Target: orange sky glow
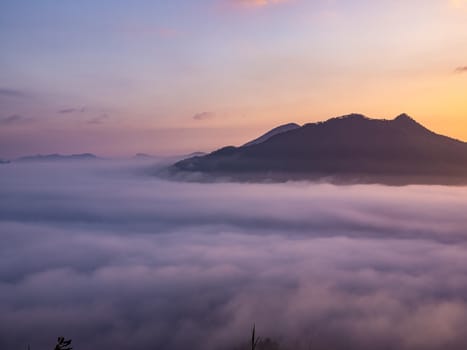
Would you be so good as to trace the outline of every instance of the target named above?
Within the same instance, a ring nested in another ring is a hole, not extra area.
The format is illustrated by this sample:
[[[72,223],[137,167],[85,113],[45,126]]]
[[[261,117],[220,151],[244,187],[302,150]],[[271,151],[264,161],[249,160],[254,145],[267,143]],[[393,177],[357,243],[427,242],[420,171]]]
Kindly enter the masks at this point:
[[[16,157],[24,154],[88,152],[122,157],[138,152],[157,154],[172,154],[195,151],[209,151],[228,144],[239,145],[281,123],[295,122],[303,124],[355,112],[376,118],[392,118],[404,112],[436,132],[467,141],[467,0],[368,1],[316,0],[223,0],[175,1],[165,5],[141,0],[133,4],[119,5],[106,0],[98,4],[86,0],[80,5],[47,1],[43,6],[25,1],[7,1],[0,5],[0,39],[4,48],[0,68],[0,158]]]

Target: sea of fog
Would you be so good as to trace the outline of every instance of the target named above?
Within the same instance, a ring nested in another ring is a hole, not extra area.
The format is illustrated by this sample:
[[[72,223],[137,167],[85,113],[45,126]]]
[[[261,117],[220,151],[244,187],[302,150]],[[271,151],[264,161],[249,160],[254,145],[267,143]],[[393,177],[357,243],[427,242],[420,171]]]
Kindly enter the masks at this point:
[[[135,161],[92,161],[88,162],[13,163],[0,166],[0,350],[53,349],[57,335],[72,338],[75,350],[119,349],[202,350],[233,349],[249,340],[251,327],[255,322],[258,335],[273,338],[288,349],[399,349],[465,349],[467,345],[467,188],[431,186],[388,187],[375,185],[345,186],[305,183],[270,184],[184,183],[159,180],[144,170],[152,164]]]

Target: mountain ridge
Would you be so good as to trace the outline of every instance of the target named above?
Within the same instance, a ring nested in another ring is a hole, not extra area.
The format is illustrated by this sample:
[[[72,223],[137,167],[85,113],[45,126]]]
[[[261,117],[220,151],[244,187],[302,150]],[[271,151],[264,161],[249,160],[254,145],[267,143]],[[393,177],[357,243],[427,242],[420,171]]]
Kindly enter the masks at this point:
[[[214,178],[228,178],[232,180],[259,181],[285,181],[294,179],[320,179],[325,178],[346,179],[352,182],[383,182],[380,178],[392,177],[403,183],[419,183],[409,178],[422,178],[430,183],[429,178],[437,178],[436,182],[445,183],[439,178],[448,178],[467,183],[467,143],[456,139],[434,133],[406,114],[402,114],[393,119],[374,119],[355,113],[333,118],[322,122],[312,123],[275,135],[260,143],[241,147],[228,146],[215,151],[205,156],[189,158],[176,163],[169,169],[169,173],[178,177],[182,174],[190,175],[195,173]]]
[[[40,154],[25,156],[15,159],[15,161],[22,162],[31,162],[52,161],[56,161],[77,160],[95,160],[99,158],[91,153],[87,153],[75,154],[65,155],[57,153],[51,154]]]
[[[242,147],[247,147],[264,142],[271,138],[272,137],[283,133],[286,132],[300,128],[300,125],[299,125],[295,123],[287,123],[274,128],[257,138],[244,144]]]

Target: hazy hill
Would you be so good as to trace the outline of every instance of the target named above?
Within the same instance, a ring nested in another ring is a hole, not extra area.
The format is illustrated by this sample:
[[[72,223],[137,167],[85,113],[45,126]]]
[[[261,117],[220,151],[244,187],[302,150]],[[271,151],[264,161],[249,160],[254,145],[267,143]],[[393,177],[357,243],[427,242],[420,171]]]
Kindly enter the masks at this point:
[[[81,154],[75,154],[69,155],[53,154],[41,155],[41,154],[29,156],[27,156],[16,159],[16,161],[25,162],[48,161],[52,161],[75,160],[92,160],[99,159],[94,154],[88,153],[85,153]]]
[[[360,182],[374,182],[402,184],[409,183],[467,183],[467,144],[451,138],[439,135],[427,129],[405,114],[391,120],[370,119],[358,113],[331,119],[325,122],[313,123],[274,135],[262,142],[240,147],[229,146],[202,157],[194,157],[175,163],[170,170],[172,175],[181,176],[198,173],[212,177],[222,177],[234,180],[259,181],[267,180],[282,181],[293,179],[326,179],[331,181]]]
[[[299,124],[294,123],[290,123],[288,124],[282,125],[273,129],[261,136],[245,144],[243,147],[246,147],[265,142],[266,141],[272,137],[288,131],[294,130],[300,128]]]

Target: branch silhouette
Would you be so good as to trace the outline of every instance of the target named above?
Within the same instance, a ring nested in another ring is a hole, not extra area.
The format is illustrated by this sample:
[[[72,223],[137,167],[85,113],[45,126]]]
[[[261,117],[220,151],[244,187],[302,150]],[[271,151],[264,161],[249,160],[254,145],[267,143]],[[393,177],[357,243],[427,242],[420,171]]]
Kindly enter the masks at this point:
[[[67,340],[66,341],[64,337],[58,337],[56,346],[55,346],[54,350],[71,350],[73,349],[70,345],[72,341],[71,339]]]

